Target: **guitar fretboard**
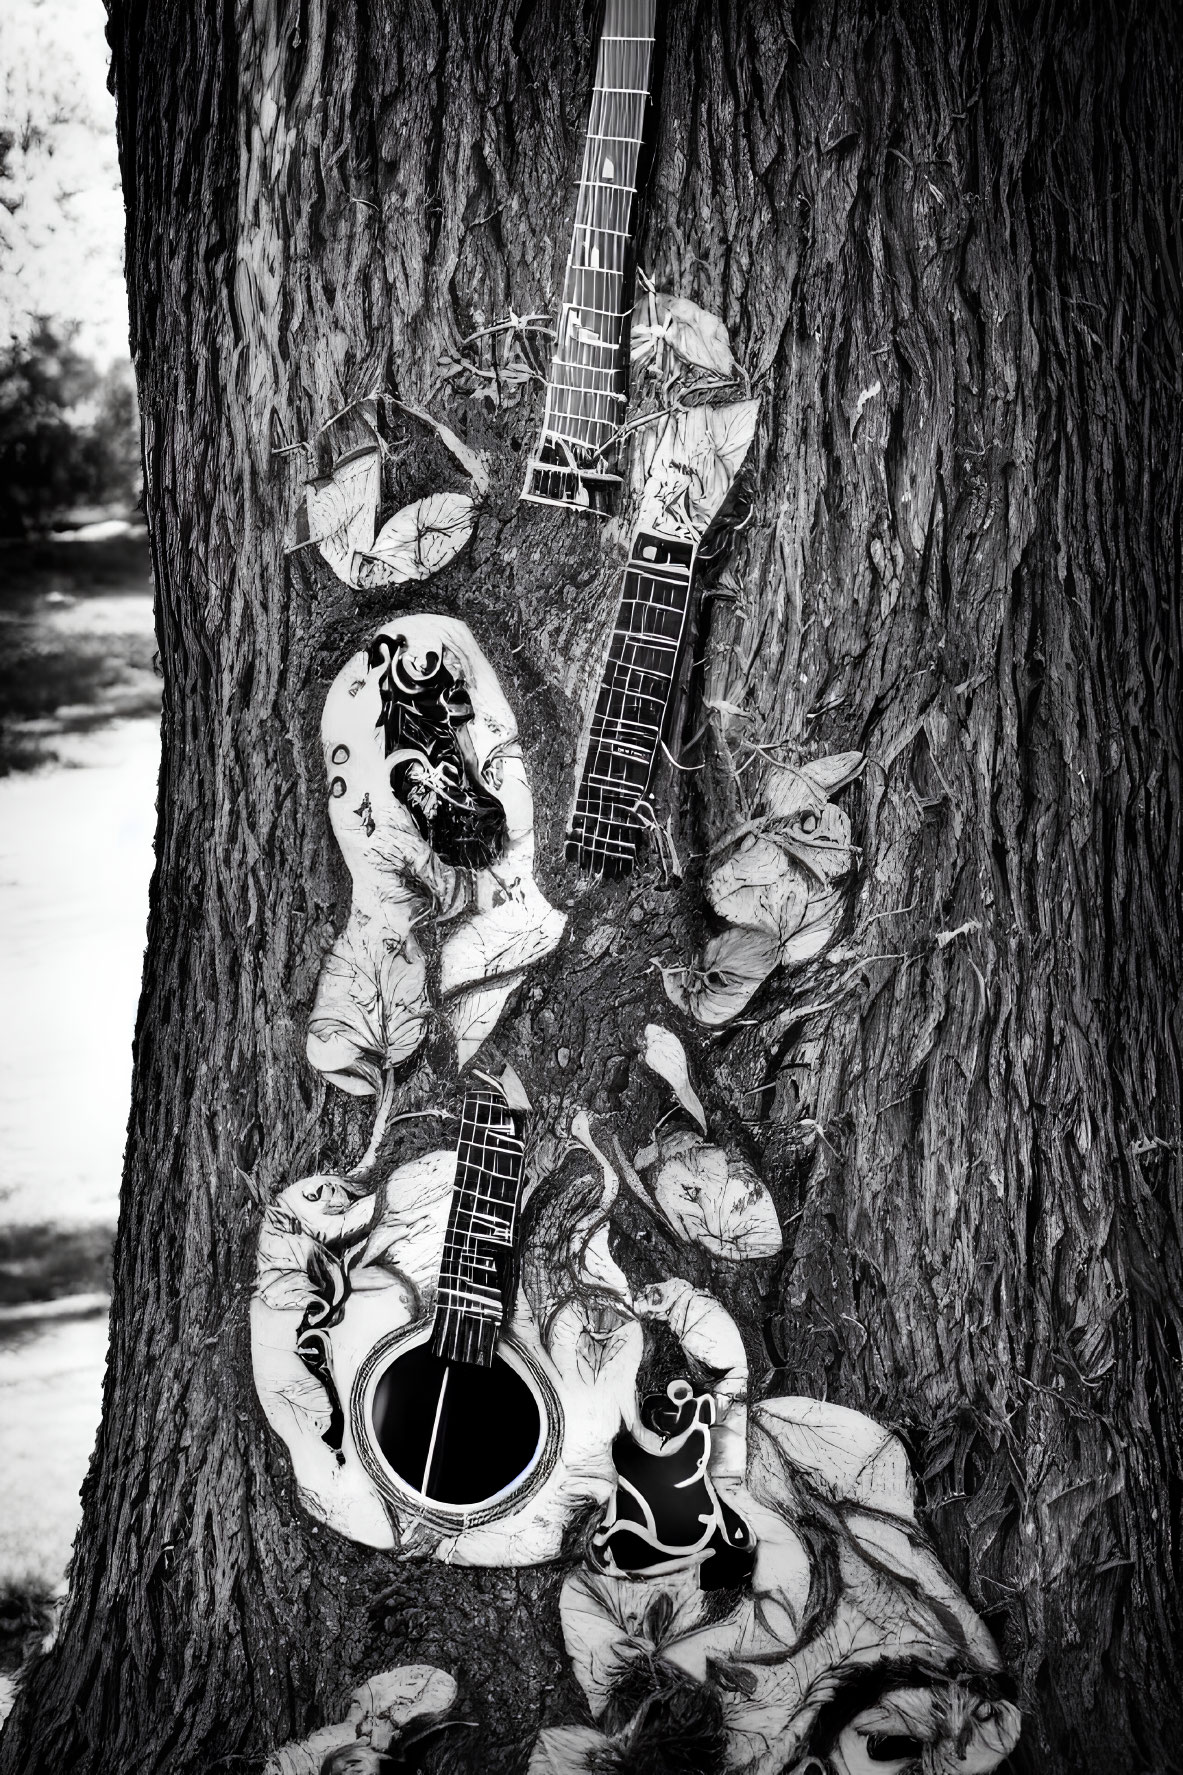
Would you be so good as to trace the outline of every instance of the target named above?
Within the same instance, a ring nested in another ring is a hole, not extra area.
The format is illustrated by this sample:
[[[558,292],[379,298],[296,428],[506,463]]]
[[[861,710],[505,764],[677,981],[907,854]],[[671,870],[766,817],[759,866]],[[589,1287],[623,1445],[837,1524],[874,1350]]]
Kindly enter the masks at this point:
[[[578,792],[567,834],[566,855],[583,868],[610,877],[628,874],[635,865],[647,828],[654,820],[647,800],[667,722],[686,627],[695,551],[691,544],[641,532],[634,539],[617,617],[590,727]]]
[[[633,228],[638,169],[653,50],[656,0],[608,0],[599,50],[573,230],[539,443],[528,464],[523,497],[534,502],[606,510],[608,491],[618,483],[618,438],[628,394],[628,325],[633,303]]]
[[[452,1202],[439,1277],[436,1311],[431,1343],[434,1353],[445,1359],[491,1366],[505,1313],[522,1174],[523,1144],[519,1119],[500,1092],[490,1088],[469,1090],[463,1108]]]

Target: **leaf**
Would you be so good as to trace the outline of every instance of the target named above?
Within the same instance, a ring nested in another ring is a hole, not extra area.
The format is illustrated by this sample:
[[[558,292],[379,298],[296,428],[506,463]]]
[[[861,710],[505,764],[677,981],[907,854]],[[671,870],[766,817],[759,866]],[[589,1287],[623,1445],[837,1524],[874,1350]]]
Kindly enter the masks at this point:
[[[776,939],[756,930],[731,928],[707,942],[700,966],[661,967],[664,987],[669,1000],[704,1026],[719,1027],[740,1013],[778,963],[779,949]]]
[[[647,1066],[667,1082],[682,1106],[699,1124],[705,1134],[707,1126],[705,1110],[690,1080],[687,1058],[682,1043],[673,1032],[663,1026],[651,1023],[646,1026],[643,1058]]]
[[[652,362],[665,346],[682,364],[711,373],[721,381],[731,381],[738,372],[725,325],[720,319],[687,299],[649,291],[637,305],[631,331],[631,361],[634,367],[642,368]]]
[[[370,1733],[376,1723],[384,1721],[396,1727],[403,1727],[412,1719],[441,1716],[455,1704],[458,1684],[453,1676],[435,1667],[423,1664],[414,1664],[375,1674],[357,1689],[351,1697],[350,1720],[361,1731]]]
[[[651,1186],[654,1198],[679,1237],[693,1241],[716,1256],[733,1262],[760,1259],[775,1255],[782,1248],[782,1234],[774,1204],[763,1183],[747,1160],[719,1147],[705,1144],[699,1136],[687,1134],[660,1142],[655,1155],[661,1160]]]
[[[588,1771],[602,1765],[598,1759],[610,1749],[610,1740],[594,1727],[550,1727],[543,1730],[536,1741],[526,1775],[588,1775]]]
[[[674,411],[659,432],[644,433],[636,458],[637,471],[644,475],[643,491],[637,515],[637,527],[699,543],[722,506],[752,442],[760,404],[751,399],[722,406],[698,406]]]
[[[326,563],[341,580],[348,582],[354,553],[370,547],[376,523],[381,481],[381,459],[377,443],[346,454],[334,467],[329,477],[308,483],[297,515],[293,548],[316,544]]]
[[[371,589],[382,586],[426,579],[449,563],[470,538],[475,520],[475,503],[470,496],[452,492],[430,495],[401,509],[381,529],[370,548],[357,551],[353,558],[349,583],[358,589]]]
[[[731,350],[727,328],[721,320],[688,299],[657,294],[656,301],[658,315],[666,341],[679,358],[691,365],[714,373],[722,378],[729,379],[737,373],[737,366]]]

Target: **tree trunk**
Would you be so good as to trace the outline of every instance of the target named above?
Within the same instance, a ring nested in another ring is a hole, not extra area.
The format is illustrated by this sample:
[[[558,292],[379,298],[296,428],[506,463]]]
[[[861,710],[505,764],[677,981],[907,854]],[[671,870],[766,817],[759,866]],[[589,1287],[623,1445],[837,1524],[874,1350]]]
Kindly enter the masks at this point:
[[[357,1162],[370,1116],[310,1073],[303,1042],[321,957],[348,908],[348,881],[326,822],[317,733],[327,683],[392,607],[460,614],[489,654],[518,716],[535,795],[540,884],[570,916],[565,945],[503,1020],[497,1040],[555,1123],[580,1103],[610,1117],[628,1151],[649,1138],[664,1101],[634,1055],[647,1020],[678,1025],[713,1122],[755,1158],[786,1226],[786,1259],[770,1278],[713,1279],[744,1331],[756,1391],[817,1394],[868,1411],[906,1439],[938,1552],[996,1632],[1027,1712],[1018,1766],[1068,1772],[1179,1768],[1179,1522],[1180,1148],[1180,43],[1168,4],[752,5],[670,0],[655,165],[639,257],[658,285],[721,313],[762,397],[753,518],[735,556],[742,601],[716,611],[706,643],[708,686],[746,715],[750,784],[788,758],[859,748],[869,767],[845,798],[861,860],[838,942],[802,970],[777,973],[744,1019],[709,1035],[672,1011],[650,959],[686,959],[701,935],[700,864],[670,893],[648,872],[624,886],[582,885],[561,854],[582,710],[617,595],[621,556],[610,532],[518,504],[520,457],[538,423],[534,392],[481,403],[444,373],[461,340],[507,312],[554,309],[598,24],[584,5],[146,5],[109,0],[128,218],[128,264],[165,685],[158,835],[103,1414],[60,1637],[30,1675],[0,1748],[2,1771],[191,1772],[257,1766],[268,1748],[342,1716],[350,1689],[373,1670],[415,1660],[455,1670],[478,1734],[444,1747],[440,1767],[520,1770],[540,1725],[584,1717],[558,1629],[556,1572],[399,1563],[316,1529],[252,1390],[248,1307],[260,1211],[292,1177]],[[348,590],[317,560],[283,551],[303,476],[290,446],[378,387],[431,410],[491,457],[492,483],[471,547],[417,598]],[[670,1273],[639,1204],[621,1200],[616,1251],[639,1283]],[[700,852],[718,820],[719,738],[701,782],[683,776],[683,830]]]

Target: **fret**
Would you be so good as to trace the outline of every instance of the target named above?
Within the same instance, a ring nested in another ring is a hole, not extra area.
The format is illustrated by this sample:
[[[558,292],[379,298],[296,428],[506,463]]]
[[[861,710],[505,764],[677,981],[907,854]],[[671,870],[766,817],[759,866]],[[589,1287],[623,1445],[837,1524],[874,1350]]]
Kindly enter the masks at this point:
[[[638,0],[625,11],[610,0],[599,42],[553,358],[550,369],[538,448],[528,460],[523,497],[539,502],[596,511],[606,510],[609,490],[618,485],[619,422],[628,398],[628,325],[632,307],[632,224],[652,65],[655,0]]]
[[[575,806],[568,825],[566,853],[582,867],[614,877],[634,868],[652,812],[647,799],[660,748],[683,642],[692,581],[694,550],[689,544],[646,533],[634,538],[588,735]]]
[[[556,418],[572,419],[613,432],[617,429],[617,420],[613,417],[603,416],[588,408],[581,398],[591,393],[593,399],[604,399],[592,391],[571,388],[556,390],[556,399],[549,407],[547,413],[548,424]],[[561,399],[565,393],[576,397],[576,405],[572,407]]]
[[[649,760],[644,760],[645,768],[639,772],[625,771],[602,773],[598,772],[588,776],[584,793],[590,790],[595,790],[601,794],[614,795],[622,787],[630,791],[629,802],[635,802],[638,793],[643,793],[647,786]]]
[[[589,763],[583,779],[582,792],[585,796],[590,789],[615,792],[622,784],[632,789],[643,792],[647,788],[649,776],[656,756],[658,734],[654,733],[643,746],[625,749],[606,737],[589,755]]]
[[[685,598],[668,601],[651,597],[631,596],[626,592],[621,601],[617,622],[617,629],[622,632],[649,634],[654,632],[649,625],[654,621],[662,621],[668,618],[676,618],[678,633],[685,610]],[[621,621],[626,612],[630,613],[626,621]]]
[[[634,649],[627,655],[617,655],[606,662],[601,685],[605,712],[609,707],[608,699],[616,698],[612,706],[630,720],[646,721],[658,718],[673,681],[678,648],[676,643],[669,643],[663,651],[654,646],[647,646],[641,651]]]
[[[646,719],[636,712],[628,715],[622,711],[603,711],[589,745],[587,771],[590,778],[604,768],[603,759],[617,752],[624,761],[650,759],[654,754],[659,743],[661,720]]]
[[[553,367],[574,370],[582,373],[612,380],[618,379],[620,373],[615,366],[591,363],[556,357],[553,361]],[[607,395],[611,393],[614,399],[616,391],[605,389],[601,392]],[[564,383],[560,386],[565,388],[572,385]]]
[[[625,194],[631,197],[635,196],[635,192],[628,191],[620,184],[614,181],[588,179],[582,182],[584,189],[589,190],[601,189],[620,194]]]
[[[616,688],[621,672],[643,674],[645,679],[655,679],[662,687],[657,693],[644,688],[643,695],[663,694],[673,673],[665,670],[665,663],[677,650],[677,642],[665,638],[653,639],[636,639],[629,637],[627,648],[610,653],[604,675],[605,690]],[[625,689],[628,684],[622,684],[620,688]]]
[[[502,1318],[503,1306],[500,1291],[492,1287],[482,1286],[474,1281],[468,1286],[441,1282],[437,1292],[438,1297],[445,1305],[454,1310],[458,1309],[485,1318]]]
[[[619,429],[617,420],[597,413],[579,402],[573,407],[557,397],[547,410],[544,436],[548,435],[593,448],[608,444]],[[577,396],[581,391],[573,390]]]
[[[567,305],[567,313],[565,318],[569,319],[573,317],[579,319],[584,314],[592,314],[613,319],[620,323],[624,319],[617,308],[603,308],[584,303]]]
[[[618,757],[625,766],[635,762],[645,762],[654,756],[660,735],[660,723],[621,715],[605,715],[589,748],[586,781],[590,783],[604,770],[603,759],[608,759],[608,775],[614,758]]]
[[[609,228],[600,225],[584,224],[577,224],[576,232],[581,233],[590,227],[597,234],[630,241],[631,236],[627,231]]]
[[[626,275],[623,271],[596,263],[594,264],[586,262],[572,268],[569,274],[569,282],[574,283],[578,279],[580,283],[588,277],[599,277],[621,279]],[[576,309],[588,306],[577,298],[572,298],[564,304]],[[617,308],[601,312],[619,313]]]
[[[647,683],[654,679],[661,684],[660,695],[668,688],[671,655],[679,650],[680,635],[632,635],[614,634],[604,664],[604,689],[615,689],[615,681],[623,673],[633,673],[640,688],[642,684],[650,695]]]
[[[581,452],[586,459],[574,465],[580,473],[593,465],[588,459],[611,443],[617,428],[614,422],[596,419],[589,415],[557,409],[549,415],[544,438],[563,443]]]
[[[504,1099],[484,1090],[466,1096],[457,1148],[453,1195],[441,1258],[432,1349],[444,1359],[488,1365],[493,1359],[497,1340],[506,1312],[506,1293],[520,1190],[524,1147],[517,1116]]]
[[[544,417],[548,425],[554,417],[587,419],[616,431],[621,423],[619,412],[620,403],[612,390],[600,389],[573,382],[555,386]]]
[[[685,598],[680,598],[669,602],[656,598],[631,597],[626,593],[621,600],[616,628],[622,632],[652,632],[645,626],[649,620],[673,617],[680,623],[685,611]],[[626,621],[621,621],[626,612],[630,613]]]
[[[462,1155],[462,1160],[478,1173],[488,1169],[490,1175],[500,1174],[496,1168],[503,1162],[520,1160],[522,1149],[520,1141],[495,1133],[491,1135],[483,1134],[479,1142],[462,1133],[458,1143],[458,1153]],[[490,1162],[491,1170],[483,1163],[486,1159]]]
[[[593,748],[604,744],[611,729],[611,742],[634,750],[639,755],[657,745],[661,727],[655,723],[621,715],[599,717],[599,731],[594,733],[593,747],[589,747],[589,755]]]
[[[463,1132],[463,1126],[458,1145],[458,1152],[474,1152],[479,1155],[491,1154],[495,1159],[507,1154],[520,1154],[522,1150],[521,1140],[510,1130],[486,1127],[479,1130],[479,1137]]]
[[[615,708],[607,705],[600,711],[600,722],[593,742],[589,743],[585,769],[594,772],[603,768],[603,757],[617,750],[626,756],[655,758],[662,728],[666,697],[669,687],[666,683],[662,691],[645,698],[634,697],[632,706]]]
[[[631,186],[596,181],[582,183],[576,204],[572,228],[577,231],[592,225],[604,232],[611,232],[631,240],[632,232],[630,225],[636,194]]]
[[[577,341],[580,349],[599,351],[607,351],[612,353],[615,361],[608,366],[588,365],[589,368],[605,369],[615,376],[624,376],[619,364],[619,341],[604,340],[597,335],[589,335]],[[560,337],[560,346],[570,343],[567,339]]]
[[[474,1210],[469,1215],[465,1236],[506,1244],[512,1243],[513,1234],[513,1213],[502,1220],[491,1212]],[[445,1239],[445,1251],[460,1253],[464,1248],[459,1234],[454,1238]]]

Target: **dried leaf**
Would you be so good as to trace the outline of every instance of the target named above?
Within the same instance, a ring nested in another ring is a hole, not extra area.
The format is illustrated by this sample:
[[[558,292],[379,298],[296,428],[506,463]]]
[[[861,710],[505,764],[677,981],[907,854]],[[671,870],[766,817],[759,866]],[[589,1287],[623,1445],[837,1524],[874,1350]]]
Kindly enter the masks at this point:
[[[381,459],[377,443],[359,448],[340,459],[329,477],[308,483],[297,516],[292,548],[316,544],[323,558],[339,578],[347,581],[354,552],[370,547],[374,533],[381,487]]]
[[[970,920],[953,929],[936,932],[935,941],[938,947],[945,948],[958,938],[981,930],[980,920]]]
[[[652,1153],[659,1163],[655,1176],[650,1179],[653,1197],[678,1236],[698,1244],[716,1256],[732,1261],[751,1261],[776,1255],[782,1247],[782,1234],[775,1206],[763,1183],[746,1159],[704,1142],[698,1135],[683,1133],[661,1141]],[[649,1153],[638,1155],[638,1163],[649,1158]]]
[[[688,1062],[683,1045],[674,1033],[663,1026],[651,1023],[646,1026],[643,1058],[646,1064],[669,1084],[682,1107],[696,1120],[705,1134],[707,1123],[704,1108],[690,1080]]]
[[[726,327],[720,319],[688,299],[656,293],[644,296],[638,306],[631,333],[631,360],[635,366],[642,366],[655,358],[662,347],[667,347],[682,363],[710,372],[724,382],[738,374]]]
[[[349,582],[358,589],[371,589],[387,585],[425,579],[449,563],[470,538],[475,520],[475,503],[470,496],[452,492],[430,495],[400,510],[383,526],[370,548],[354,555]]]
[[[727,329],[722,320],[685,298],[659,295],[656,299],[659,319],[663,322],[664,335],[673,351],[685,362],[729,379],[736,374],[737,367],[732,353]]]

